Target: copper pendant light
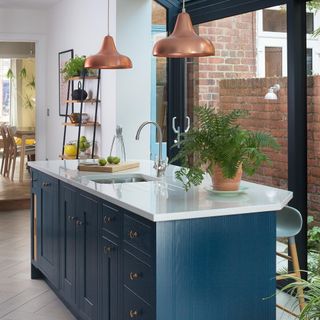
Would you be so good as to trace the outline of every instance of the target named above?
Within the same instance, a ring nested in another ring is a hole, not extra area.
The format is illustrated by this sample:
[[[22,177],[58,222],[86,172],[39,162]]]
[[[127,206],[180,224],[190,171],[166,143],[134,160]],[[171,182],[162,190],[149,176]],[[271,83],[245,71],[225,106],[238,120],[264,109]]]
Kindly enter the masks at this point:
[[[97,54],[90,56],[86,58],[84,66],[85,68],[102,69],[127,69],[132,68],[132,63],[129,57],[126,56],[119,53],[116,48],[113,37],[109,35],[110,8],[109,0],[108,1],[108,35],[104,37],[103,43],[101,49]]]
[[[190,15],[186,12],[185,7],[185,0],[183,2],[183,8],[182,12],[178,15],[174,30],[170,36],[166,38],[159,40],[154,46],[153,51],[153,55],[158,57],[177,58],[184,58],[197,57],[210,56],[215,54],[215,49],[211,41],[203,38],[196,34],[193,27]]]

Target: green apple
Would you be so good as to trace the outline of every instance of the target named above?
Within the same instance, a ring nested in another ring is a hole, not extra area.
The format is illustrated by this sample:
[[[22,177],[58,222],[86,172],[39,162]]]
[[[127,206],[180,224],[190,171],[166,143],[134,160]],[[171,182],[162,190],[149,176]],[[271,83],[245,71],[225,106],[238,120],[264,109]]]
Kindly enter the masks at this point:
[[[109,156],[107,158],[107,162],[110,164],[114,163],[113,162],[113,158],[115,157]]]
[[[120,158],[118,157],[114,157],[113,160],[113,164],[119,164],[120,162]]]
[[[100,166],[105,166],[107,163],[106,159],[102,158],[101,157],[98,161],[98,162]]]

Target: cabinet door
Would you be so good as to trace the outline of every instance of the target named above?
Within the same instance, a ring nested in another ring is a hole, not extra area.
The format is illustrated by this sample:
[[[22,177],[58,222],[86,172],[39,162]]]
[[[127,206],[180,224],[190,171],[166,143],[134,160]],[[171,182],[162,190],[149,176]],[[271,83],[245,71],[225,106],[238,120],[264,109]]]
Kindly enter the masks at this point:
[[[39,268],[42,272],[53,285],[58,288],[59,280],[59,254],[58,250],[59,246],[59,229],[58,231],[59,224],[58,201],[58,184],[57,180],[48,176],[43,174],[39,174],[40,181],[39,189],[39,193],[37,197],[37,256]]]
[[[82,194],[80,194],[77,200],[78,207],[77,209],[76,232],[76,249],[77,253],[76,262],[76,266],[78,274],[77,279],[77,283],[78,285],[77,290],[78,298],[77,296],[78,307],[82,318],[96,320],[98,313],[98,305],[97,307],[98,299],[98,202],[89,196]]]
[[[75,305],[76,301],[75,297],[76,287],[76,264],[75,266],[76,258],[76,233],[75,235],[76,227],[76,196],[77,194],[75,189],[65,184],[61,184],[60,189],[60,208],[61,252],[61,268],[60,266],[61,290],[62,294],[68,303]]]
[[[101,306],[102,320],[119,320],[118,312],[119,278],[119,270],[118,272],[119,265],[118,261],[119,257],[119,248],[117,244],[110,240],[105,237],[102,237],[101,242],[102,263],[101,272],[101,278],[102,289]]]

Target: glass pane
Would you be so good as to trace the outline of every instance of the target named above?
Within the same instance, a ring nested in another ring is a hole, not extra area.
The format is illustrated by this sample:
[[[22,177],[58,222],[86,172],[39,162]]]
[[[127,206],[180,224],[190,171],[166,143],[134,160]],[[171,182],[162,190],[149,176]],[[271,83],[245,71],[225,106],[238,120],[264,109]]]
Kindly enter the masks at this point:
[[[287,74],[286,65],[282,62],[287,60],[286,44],[287,40],[287,33],[279,34],[275,42],[274,37],[269,38],[258,24],[263,15],[263,11],[258,11],[196,25],[196,29],[199,35],[212,40],[216,50],[216,55],[211,57],[195,58],[186,60],[187,68],[187,112],[195,124],[194,107],[201,105],[207,105],[226,112],[236,109],[244,109],[249,111],[250,116],[238,122],[244,129],[267,132],[276,138],[280,146],[280,151],[266,151],[272,162],[263,164],[253,176],[245,175],[244,179],[250,181],[280,188],[287,189],[288,179],[287,147],[288,143],[287,122]],[[272,30],[278,30],[282,32],[286,31],[286,16],[285,8],[280,10],[265,10],[273,20],[268,22],[271,27],[272,22],[279,24],[274,26]],[[277,258],[277,271],[287,269],[288,264],[285,259]],[[287,241],[278,242],[278,251],[287,252]],[[276,100],[265,99],[266,94],[272,89]],[[276,83],[280,87],[280,91],[276,91],[275,87]],[[274,18],[274,13],[278,18]],[[280,17],[281,21],[276,20]]]
[[[313,58],[312,56],[313,50],[308,48],[307,51],[307,75],[312,75],[313,71]]]
[[[11,63],[10,59],[0,59],[0,97],[2,104],[0,110],[0,122],[9,122],[10,118],[10,81],[8,77],[8,72],[10,68],[11,64]]]
[[[287,30],[287,21],[286,10],[282,9],[264,9],[263,12],[263,31],[274,32],[286,32]]]
[[[314,13],[307,12],[306,15],[306,20],[307,26],[306,24],[307,34],[312,34],[314,31]]]
[[[282,75],[282,67],[283,69],[282,60],[282,48],[280,47],[265,47],[265,73],[266,77],[281,77]]]
[[[163,137],[162,155],[166,155],[167,127],[167,104],[168,106],[167,97],[167,59],[165,58],[152,57],[152,78],[151,91],[152,89],[151,98],[151,117],[152,121],[156,121],[162,129]],[[152,6],[152,40],[154,44],[159,40],[167,36],[167,10],[155,1],[153,1]],[[154,128],[151,129],[151,160],[158,152],[159,145],[158,136]]]
[[[313,0],[309,5],[313,12],[306,12],[307,24],[307,76],[307,119],[308,135],[307,139],[308,153],[308,270],[313,274],[320,275],[320,181],[319,177],[320,165],[320,130],[319,99],[320,92],[319,89],[320,85],[319,66],[319,56],[320,40],[318,35],[311,34],[314,30],[314,18],[317,22],[316,25],[319,25],[319,17],[316,10],[320,9],[320,4]]]

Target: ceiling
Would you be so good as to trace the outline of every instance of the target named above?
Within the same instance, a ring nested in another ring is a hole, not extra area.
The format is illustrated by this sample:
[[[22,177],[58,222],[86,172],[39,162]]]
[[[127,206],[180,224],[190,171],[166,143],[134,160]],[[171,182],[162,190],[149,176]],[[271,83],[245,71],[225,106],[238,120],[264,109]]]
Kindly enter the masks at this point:
[[[44,9],[49,7],[62,0],[0,0],[0,8],[12,8],[31,9]]]

